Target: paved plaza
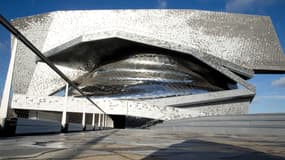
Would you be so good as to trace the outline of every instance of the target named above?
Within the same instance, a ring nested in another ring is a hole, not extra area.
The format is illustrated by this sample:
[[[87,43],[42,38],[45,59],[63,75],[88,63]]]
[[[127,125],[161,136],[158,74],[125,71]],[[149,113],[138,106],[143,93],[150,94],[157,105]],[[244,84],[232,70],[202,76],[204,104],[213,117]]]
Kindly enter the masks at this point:
[[[180,133],[170,132],[166,133],[158,130],[146,129],[133,129],[117,130],[113,129],[111,130],[83,132],[78,132],[63,134],[37,135],[10,137],[2,137],[0,141],[0,159],[93,159],[97,160],[106,159],[122,160],[155,159],[163,160],[166,159],[191,159],[189,160],[230,159],[238,160],[247,159],[270,160],[281,159],[285,159],[285,136],[241,136],[200,134],[187,132]]]

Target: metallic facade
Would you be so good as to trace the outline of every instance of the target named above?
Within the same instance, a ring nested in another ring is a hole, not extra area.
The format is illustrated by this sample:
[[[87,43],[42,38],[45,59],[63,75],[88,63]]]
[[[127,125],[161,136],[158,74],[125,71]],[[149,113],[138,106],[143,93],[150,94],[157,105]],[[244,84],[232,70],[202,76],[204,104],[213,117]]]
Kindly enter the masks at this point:
[[[210,76],[209,72],[215,72],[196,63],[191,62],[191,59],[183,59],[178,57],[161,54],[147,53],[138,53],[140,54],[131,55],[121,58],[118,60],[113,60],[104,65],[100,66],[80,77],[75,81],[86,95],[105,97],[113,97],[130,99],[151,98],[173,96],[186,95],[191,94],[206,93],[210,91],[217,91],[229,89],[231,82],[225,82],[226,77],[221,75]],[[76,95],[75,93],[70,95]]]
[[[160,111],[163,116],[165,107],[174,108],[179,111],[171,116],[168,111],[163,119],[174,119],[197,116],[224,114],[239,114],[246,113],[248,105],[255,95],[255,87],[245,81],[252,77],[254,73],[263,72],[271,73],[278,72],[285,72],[285,57],[269,17],[193,10],[94,10],[90,11],[61,11],[21,18],[13,20],[13,24],[71,79],[87,94],[95,99],[107,99],[111,102],[104,103],[105,109],[112,108],[111,101],[118,100],[122,105],[126,102],[150,104],[160,108],[156,111],[145,105],[153,114],[139,114],[139,109],[132,114],[150,118],[160,118],[153,115]],[[22,109],[24,97],[43,96],[50,100],[60,92],[65,85],[64,81],[33,55],[25,46],[20,43],[17,48],[13,84],[13,91],[17,96],[12,103]],[[77,93],[71,89],[69,95],[76,99],[81,99]],[[73,106],[81,104],[72,99]],[[238,88],[238,84],[243,88]],[[39,104],[34,104],[40,108]]]

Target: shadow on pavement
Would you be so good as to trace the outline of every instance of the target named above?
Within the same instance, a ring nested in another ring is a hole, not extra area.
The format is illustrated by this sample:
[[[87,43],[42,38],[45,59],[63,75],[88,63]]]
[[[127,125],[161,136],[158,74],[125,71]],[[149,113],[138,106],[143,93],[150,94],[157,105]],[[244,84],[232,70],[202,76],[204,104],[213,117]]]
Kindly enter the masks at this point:
[[[68,149],[61,154],[62,155],[58,155],[55,157],[58,157],[60,159],[71,159],[76,158],[76,156],[80,155],[83,151],[87,150],[92,146],[96,144],[105,138],[116,133],[117,132],[119,131],[117,130],[115,130],[111,132],[107,134],[107,133],[102,136],[100,136],[88,141],[85,143],[72,147],[69,151]]]
[[[161,149],[148,156],[143,159],[146,160],[161,159],[182,160],[223,160],[227,159],[236,160],[285,160],[285,158],[268,154],[250,149],[235,146],[231,145],[217,143],[199,140],[188,140],[181,143],[172,145],[167,148]]]

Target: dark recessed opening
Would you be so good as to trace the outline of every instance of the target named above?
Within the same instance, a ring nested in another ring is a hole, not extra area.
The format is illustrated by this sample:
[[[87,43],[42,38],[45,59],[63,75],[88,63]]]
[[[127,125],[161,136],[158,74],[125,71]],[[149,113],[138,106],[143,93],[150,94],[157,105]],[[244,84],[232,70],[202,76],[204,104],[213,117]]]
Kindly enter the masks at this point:
[[[126,125],[126,116],[122,115],[110,115],[110,116],[112,119],[114,124],[114,128],[119,129],[124,129]]]
[[[110,115],[114,123],[114,128],[120,129],[129,128],[146,128],[152,125],[154,125],[163,121],[161,120],[156,120],[147,118],[137,117],[130,116],[118,115]]]

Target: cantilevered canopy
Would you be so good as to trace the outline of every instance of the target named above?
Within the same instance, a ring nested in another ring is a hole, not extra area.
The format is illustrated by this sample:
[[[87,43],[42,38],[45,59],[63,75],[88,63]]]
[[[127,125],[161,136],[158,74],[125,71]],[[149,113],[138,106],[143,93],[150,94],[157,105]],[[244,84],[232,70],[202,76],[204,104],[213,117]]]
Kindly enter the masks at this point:
[[[238,14],[192,10],[92,10],[88,11],[61,11],[24,18],[14,20],[14,24],[27,33],[27,38],[33,37],[34,32],[41,31],[46,25],[46,34],[38,35],[35,40],[45,41],[41,50],[44,52],[67,42],[81,35],[92,34],[97,32],[101,32],[103,37],[107,35],[103,32],[112,30],[117,31],[129,32],[145,36],[179,44],[196,49],[229,61],[256,71],[274,72],[277,71],[285,71],[285,58],[278,39],[270,19],[270,17]],[[41,26],[34,25],[35,23]],[[171,43],[168,47],[171,48]]]
[[[214,61],[237,73],[246,77],[250,77],[253,69],[256,73],[261,72],[271,73],[278,72],[285,72],[285,57],[281,48],[280,44],[269,17],[261,16],[234,14],[193,10],[90,10],[91,11],[61,11],[16,19],[12,23],[47,56],[59,54],[63,50],[83,42],[93,41],[108,38],[120,38],[141,43],[146,42],[151,45],[169,50],[187,53],[191,49],[199,57],[206,61]],[[32,62],[28,64],[22,62],[32,61],[36,62],[36,57],[24,46],[20,44],[17,48],[14,73],[13,86],[15,93],[26,93],[35,69],[36,64]]]

